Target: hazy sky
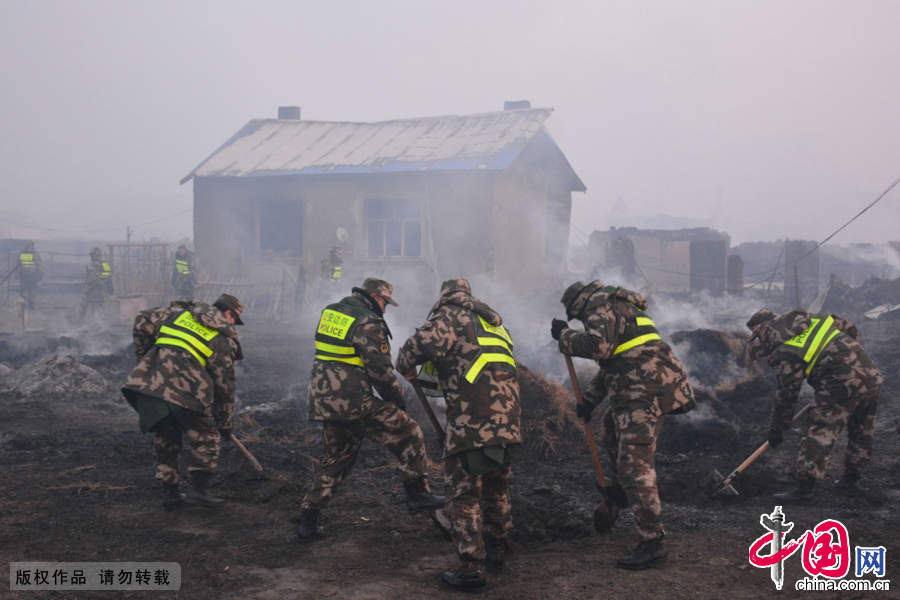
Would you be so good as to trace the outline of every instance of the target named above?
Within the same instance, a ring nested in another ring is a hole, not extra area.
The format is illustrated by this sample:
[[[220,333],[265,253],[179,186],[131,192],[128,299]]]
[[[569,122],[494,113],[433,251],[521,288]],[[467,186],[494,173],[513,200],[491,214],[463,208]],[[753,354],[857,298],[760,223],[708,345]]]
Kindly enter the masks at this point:
[[[881,194],[900,173],[900,58],[896,29],[900,19],[900,1],[616,1],[319,1],[173,2],[0,0],[0,228],[15,222],[66,230],[117,229],[103,236],[124,236],[124,225],[137,225],[137,237],[191,235],[190,212],[149,226],[143,224],[191,210],[192,187],[177,182],[251,118],[275,118],[278,105],[300,105],[304,120],[369,121],[501,110],[504,100],[531,100],[532,106],[556,109],[546,126],[589,190],[574,195],[574,223],[584,232],[663,213],[730,232],[734,243],[781,238],[823,239]],[[833,240],[842,243],[900,239],[900,187]]]

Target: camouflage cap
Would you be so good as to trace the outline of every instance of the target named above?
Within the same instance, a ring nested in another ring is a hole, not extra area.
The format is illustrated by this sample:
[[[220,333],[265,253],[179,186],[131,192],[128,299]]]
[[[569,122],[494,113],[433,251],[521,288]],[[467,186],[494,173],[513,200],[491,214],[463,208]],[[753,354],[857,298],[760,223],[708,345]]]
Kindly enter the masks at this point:
[[[581,291],[588,285],[583,281],[579,280],[568,287],[565,291],[560,301],[564,306],[568,307]]]
[[[90,250],[89,255],[92,256],[98,255],[102,256],[102,251],[99,247],[95,247]]]
[[[231,310],[235,317],[235,324],[240,326],[244,324],[239,315],[243,312],[244,307],[243,303],[237,298],[231,295],[223,293],[219,297],[213,304],[222,311]]]
[[[376,278],[369,278],[365,279],[361,287],[365,291],[371,294],[378,295],[384,298],[386,302],[394,306],[398,306],[397,302],[393,300],[391,295],[394,287],[386,281]]]
[[[455,279],[450,279],[443,282],[441,288],[441,295],[447,295],[456,292],[462,292],[471,295],[472,291],[469,283],[466,279],[460,278]]]
[[[761,324],[772,320],[776,318],[776,316],[772,311],[767,308],[763,308],[754,314],[746,324],[747,327],[752,330]]]

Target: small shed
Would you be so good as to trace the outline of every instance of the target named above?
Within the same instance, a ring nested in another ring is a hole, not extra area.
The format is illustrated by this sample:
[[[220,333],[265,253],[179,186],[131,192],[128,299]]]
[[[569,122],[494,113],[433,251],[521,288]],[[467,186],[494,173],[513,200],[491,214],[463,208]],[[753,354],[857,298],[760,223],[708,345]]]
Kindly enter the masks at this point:
[[[699,228],[675,230],[649,230],[625,227],[602,232],[597,230],[589,237],[589,246],[594,262],[594,275],[602,279],[606,271],[614,270],[626,277],[637,277],[651,285],[655,291],[676,293],[708,291],[716,295],[724,294],[726,287],[727,258],[730,245],[730,237],[726,234],[707,228]]]
[[[468,277],[480,295],[564,286],[572,193],[586,188],[544,126],[553,109],[531,108],[528,102],[507,103],[504,111],[462,116],[416,118],[370,123],[308,121],[301,119],[299,107],[281,107],[278,119],[253,119],[181,180],[194,185],[194,244],[208,278],[229,281],[244,280],[285,290],[284,274],[304,269],[310,282],[316,279],[320,262],[336,244],[342,246],[347,290],[368,275],[391,280],[399,297],[422,296],[422,302],[432,301],[439,282],[450,277]]]

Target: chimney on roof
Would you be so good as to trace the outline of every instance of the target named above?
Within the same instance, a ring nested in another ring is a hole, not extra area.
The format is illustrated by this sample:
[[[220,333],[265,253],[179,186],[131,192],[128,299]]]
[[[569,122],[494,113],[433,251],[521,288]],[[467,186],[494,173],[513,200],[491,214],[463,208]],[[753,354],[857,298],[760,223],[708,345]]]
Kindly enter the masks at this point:
[[[530,109],[531,105],[530,101],[526,100],[519,101],[504,101],[504,111],[516,110],[525,109]]]
[[[301,120],[301,108],[298,106],[284,106],[278,108],[278,120]]]

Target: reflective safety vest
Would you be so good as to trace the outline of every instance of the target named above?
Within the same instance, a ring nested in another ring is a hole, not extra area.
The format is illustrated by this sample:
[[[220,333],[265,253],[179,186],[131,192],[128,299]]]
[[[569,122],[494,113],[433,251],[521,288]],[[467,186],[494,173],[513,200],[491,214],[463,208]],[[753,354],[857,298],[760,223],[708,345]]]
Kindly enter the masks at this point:
[[[331,282],[334,283],[338,282],[341,278],[342,274],[342,265],[333,266],[331,277]]]
[[[437,370],[434,364],[431,361],[424,363],[417,377],[417,380],[421,387],[424,394],[431,397],[444,397],[443,391],[441,387]]]
[[[34,260],[34,255],[31,253],[24,253],[20,253],[20,264],[22,269],[36,269],[36,264]]]
[[[100,275],[101,278],[109,278],[111,273],[110,265],[106,262],[104,261],[102,264],[102,272]]]
[[[164,346],[173,346],[187,351],[205,367],[208,359],[212,356],[213,350],[210,343],[220,333],[209,328],[196,321],[188,311],[184,311],[173,322],[161,327],[160,334],[154,344]]]
[[[509,334],[503,325],[493,326],[487,322],[478,314],[478,320],[477,341],[482,350],[479,356],[475,359],[465,375],[465,379],[470,383],[474,383],[486,367],[515,371],[515,361],[513,357],[513,343]]]
[[[614,351],[613,356],[617,355],[633,348],[647,343],[648,342],[661,339],[654,322],[650,318],[641,316],[636,316],[637,330],[637,335],[631,339],[618,345]]]
[[[804,373],[808,376],[826,345],[841,332],[834,324],[834,319],[829,315],[810,315],[811,326],[798,336],[786,341],[778,347],[776,351],[788,351],[801,357],[803,361],[808,363]]]
[[[184,260],[176,258],[175,262],[176,270],[179,274],[184,275],[189,275],[191,271],[188,262]]]
[[[332,308],[340,305],[332,305],[323,311],[315,336],[315,359],[326,361],[337,361],[353,366],[364,368],[364,363],[352,342],[352,334],[357,324],[357,317]]]

